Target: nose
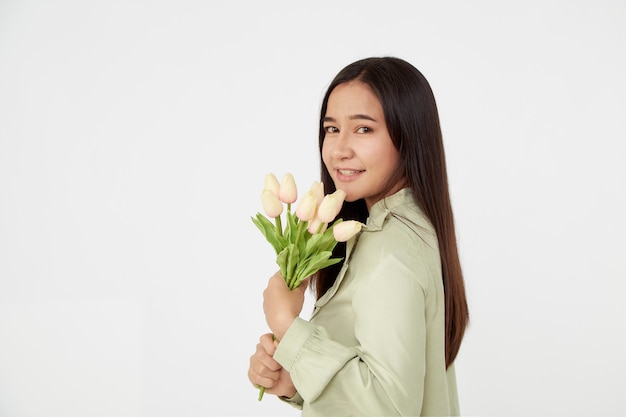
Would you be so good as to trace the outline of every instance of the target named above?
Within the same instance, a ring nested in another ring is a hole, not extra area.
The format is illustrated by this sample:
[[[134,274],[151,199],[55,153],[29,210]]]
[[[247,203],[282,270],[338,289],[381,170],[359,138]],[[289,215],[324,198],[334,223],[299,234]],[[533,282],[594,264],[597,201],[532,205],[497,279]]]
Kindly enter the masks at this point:
[[[349,134],[341,132],[334,138],[332,146],[331,155],[334,159],[338,159],[343,160],[351,158],[354,154]]]

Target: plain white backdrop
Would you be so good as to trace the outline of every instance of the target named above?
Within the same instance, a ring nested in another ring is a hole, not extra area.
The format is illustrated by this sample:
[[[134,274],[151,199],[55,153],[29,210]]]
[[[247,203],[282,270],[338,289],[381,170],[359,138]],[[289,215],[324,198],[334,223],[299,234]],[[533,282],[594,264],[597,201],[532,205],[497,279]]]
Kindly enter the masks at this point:
[[[619,1],[322,1],[306,4],[284,1],[80,1],[0,0],[0,417],[47,417],[296,416],[300,414],[269,395],[260,403],[246,376],[248,360],[260,335],[268,331],[262,315],[261,292],[276,268],[272,251],[249,218],[261,209],[259,196],[265,174],[292,172],[302,190],[318,177],[317,130],[318,110],[325,87],[343,66],[365,56],[395,55],[414,63],[431,82],[440,110],[461,253],[471,312],[471,324],[457,361],[461,408],[465,416],[613,416],[626,414],[625,306],[626,246],[626,5]]]

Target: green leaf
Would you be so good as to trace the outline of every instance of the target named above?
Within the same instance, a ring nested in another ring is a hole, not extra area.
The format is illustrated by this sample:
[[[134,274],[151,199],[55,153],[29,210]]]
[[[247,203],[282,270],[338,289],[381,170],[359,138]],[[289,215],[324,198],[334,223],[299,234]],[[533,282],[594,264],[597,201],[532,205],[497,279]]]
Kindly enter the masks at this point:
[[[311,258],[310,262],[306,270],[302,272],[308,276],[316,272],[321,269],[339,262],[343,259],[341,258],[335,258],[329,259],[333,252],[325,251],[318,254]]]
[[[295,272],[299,262],[299,251],[297,247],[293,244],[289,244],[290,251],[287,263],[287,275],[285,278],[289,286],[292,282],[294,280]]]
[[[289,254],[289,247],[287,246],[277,255],[276,262],[280,269],[281,274],[284,278],[287,277],[287,266]]]
[[[283,237],[278,234],[276,229],[274,225],[263,215],[261,213],[257,213],[256,218],[252,218],[253,222],[262,233],[266,239],[272,246],[277,254],[281,252],[286,245],[286,241]]]
[[[320,240],[318,243],[319,252],[326,251],[332,251],[338,242],[335,240],[332,228],[328,228],[323,234],[321,234]]]
[[[332,227],[343,220],[338,219],[322,233],[312,234],[307,230],[308,222],[303,222],[293,213],[288,209],[286,213],[286,224],[281,236],[277,226],[259,212],[252,220],[258,229],[262,232],[266,239],[273,247],[277,254],[276,262],[289,288],[293,290],[300,285],[303,280],[324,268],[340,262],[344,258],[330,258],[333,250],[338,242],[334,238]]]
[[[307,258],[319,250],[319,243],[323,236],[322,234],[313,234],[315,235],[311,235],[307,241],[304,252],[304,256]]]
[[[287,223],[285,227],[285,237],[289,243],[295,243],[297,234],[297,222],[299,219],[292,213],[288,211],[286,214]]]
[[[306,247],[308,238],[309,238],[310,234],[307,229],[307,222],[300,221],[298,218],[297,225],[297,232],[298,236],[296,238],[297,243],[299,252],[303,255],[306,251]],[[302,257],[306,259],[306,255]]]

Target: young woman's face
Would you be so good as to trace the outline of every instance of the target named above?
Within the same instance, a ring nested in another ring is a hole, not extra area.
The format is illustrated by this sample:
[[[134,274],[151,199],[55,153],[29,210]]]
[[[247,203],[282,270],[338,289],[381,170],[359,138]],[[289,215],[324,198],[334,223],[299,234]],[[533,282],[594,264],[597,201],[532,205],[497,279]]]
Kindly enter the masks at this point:
[[[389,179],[399,163],[399,155],[388,132],[381,103],[368,85],[358,80],[338,85],[329,96],[326,113],[323,122],[325,136],[322,148],[323,161],[333,180],[336,188],[346,192],[346,201],[354,201],[364,198],[368,209],[380,199],[398,190],[397,186],[385,193],[385,188]]]

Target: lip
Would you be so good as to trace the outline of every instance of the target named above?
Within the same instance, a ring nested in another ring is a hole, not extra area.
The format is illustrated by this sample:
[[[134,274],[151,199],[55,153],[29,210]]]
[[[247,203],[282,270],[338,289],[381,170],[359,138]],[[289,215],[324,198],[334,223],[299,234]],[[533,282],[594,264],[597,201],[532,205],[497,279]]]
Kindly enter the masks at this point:
[[[337,179],[344,182],[349,181],[353,181],[357,179],[359,176],[365,172],[365,170],[361,170],[349,168],[336,168],[335,171],[337,175]]]

